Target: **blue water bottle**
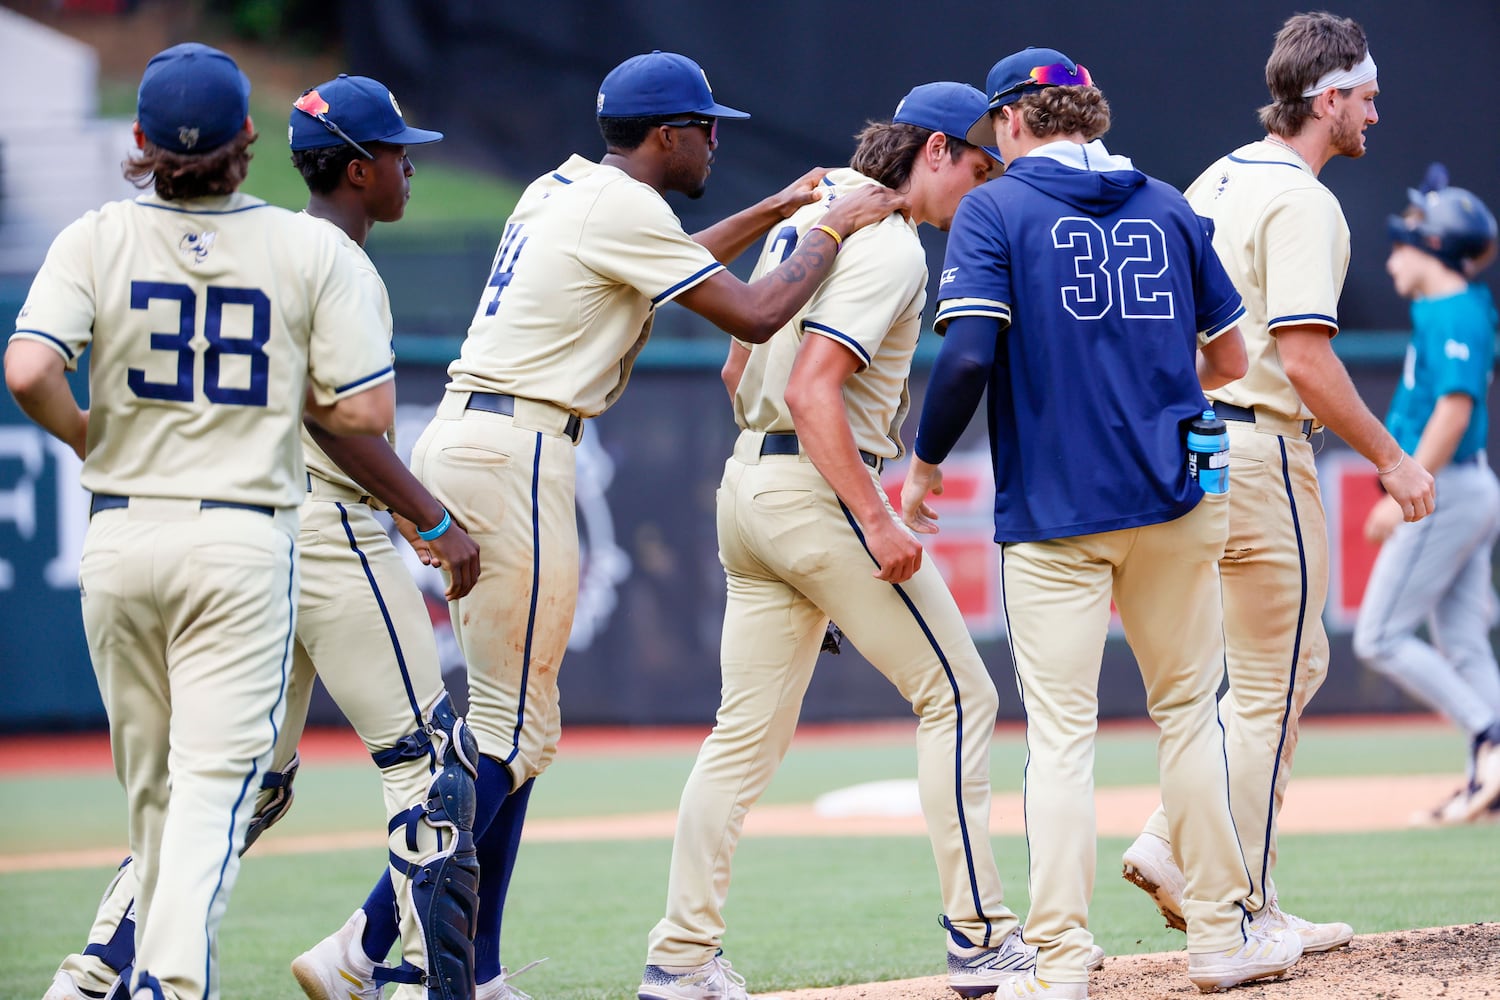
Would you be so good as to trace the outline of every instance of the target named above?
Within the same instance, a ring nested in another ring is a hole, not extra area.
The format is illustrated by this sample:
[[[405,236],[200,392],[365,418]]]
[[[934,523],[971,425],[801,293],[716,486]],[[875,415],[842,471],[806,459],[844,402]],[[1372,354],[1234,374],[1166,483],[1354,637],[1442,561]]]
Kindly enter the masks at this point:
[[[1189,475],[1196,477],[1202,489],[1207,493],[1227,493],[1229,486],[1229,444],[1226,424],[1210,409],[1206,409],[1199,418],[1194,419],[1190,425],[1187,436],[1188,466]]]

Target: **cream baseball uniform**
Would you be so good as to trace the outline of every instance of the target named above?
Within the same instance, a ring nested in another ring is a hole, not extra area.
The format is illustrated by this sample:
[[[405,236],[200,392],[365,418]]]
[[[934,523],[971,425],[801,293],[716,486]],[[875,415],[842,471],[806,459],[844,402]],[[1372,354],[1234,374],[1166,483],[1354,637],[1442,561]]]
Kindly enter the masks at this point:
[[[741,432],[718,492],[718,538],[729,587],[721,645],[722,699],[714,729],[704,744],[681,797],[665,915],[650,934],[647,964],[660,967],[695,967],[713,958],[721,944],[731,861],[746,813],[766,788],[790,743],[830,615],[867,658],[910,700],[919,720],[917,740],[920,795],[939,872],[946,924],[978,946],[993,948],[1017,926],[1017,918],[1002,903],[1002,888],[989,840],[989,747],[999,702],[996,691],[938,568],[929,561],[908,581],[895,585],[877,579],[859,524],[805,455],[787,446],[794,425],[783,394],[804,337],[827,336],[855,354],[861,365],[842,390],[853,435],[878,489],[879,464],[904,453],[898,431],[908,408],[907,378],[920,330],[928,271],[914,224],[896,214],[846,239],[828,279],[798,316],[766,343],[752,348],[733,403]],[[755,276],[775,268],[829,209],[827,199],[802,208],[767,238]],[[834,196],[873,181],[851,169],[839,169],[824,179]]]
[[[1300,713],[1327,676],[1328,644],[1322,621],[1328,581],[1328,540],[1313,451],[1307,439],[1313,417],[1287,378],[1278,354],[1275,331],[1289,325],[1318,324],[1337,334],[1337,305],[1350,257],[1348,228],[1337,200],[1294,152],[1264,140],[1241,147],[1212,165],[1185,192],[1193,209],[1215,222],[1214,245],[1247,310],[1240,324],[1250,361],[1247,376],[1207,394],[1212,402],[1253,410],[1254,420],[1230,419],[1230,532],[1221,566],[1229,689],[1221,700],[1235,824],[1255,886],[1246,907],[1258,911],[1275,893],[1268,888],[1276,857],[1276,823],[1297,746]],[[1145,829],[1170,841],[1160,808]]]
[[[465,527],[480,548],[484,571],[472,592],[452,605],[452,622],[468,666],[469,720],[482,752],[506,764],[516,789],[547,767],[561,731],[556,676],[567,644],[577,597],[579,554],[574,498],[574,446],[583,420],[605,411],[624,390],[634,359],[648,339],[656,308],[717,273],[723,266],[691,239],[660,194],[617,169],[574,156],[527,187],[505,227],[488,282],[439,409],[413,450],[412,470]]]
[[[389,346],[352,262],[326,226],[240,194],[170,203],[148,194],[88,213],[56,238],[17,321],[17,335],[53,345],[71,368],[90,347],[90,418],[82,484],[96,495],[80,571],[84,624],[109,719],[115,764],[130,804],[129,837],[138,868],[136,973],[155,977],[170,996],[217,997],[216,932],[238,869],[238,855],[282,719],[298,597],[295,509],[305,496],[305,472],[298,436],[305,383],[325,405],[391,378]]]
[[[295,641],[284,716],[269,774],[279,776],[292,764],[304,728],[314,679],[318,676],[372,754],[379,755],[423,727],[446,694],[434,635],[424,601],[374,510],[385,508],[325,454],[304,426],[301,432],[308,492],[299,510],[298,555],[300,583]],[[120,934],[138,886],[137,868],[128,857],[102,899],[84,952],[69,955],[60,967],[86,988],[106,990],[115,973],[134,960],[133,943]],[[395,761],[380,771],[388,820],[422,807],[438,769],[434,755],[424,754]],[[336,226],[327,224],[353,262],[365,295],[376,305],[387,344],[393,327],[386,287],[364,250]],[[402,928],[403,958],[417,968],[428,969],[424,937],[416,925],[404,868],[391,866]],[[425,823],[403,824],[388,838],[391,854],[411,865],[442,847],[448,836]],[[278,785],[260,792],[257,810],[273,796]]]

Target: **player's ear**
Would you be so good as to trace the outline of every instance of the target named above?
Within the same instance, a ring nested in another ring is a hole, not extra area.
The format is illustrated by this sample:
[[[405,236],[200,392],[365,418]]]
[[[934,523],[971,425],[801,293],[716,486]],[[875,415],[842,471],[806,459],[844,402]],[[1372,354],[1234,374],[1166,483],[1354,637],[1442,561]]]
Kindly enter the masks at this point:
[[[137,149],[143,150],[146,142],[146,137],[142,129],[138,120],[132,123],[132,135]]]
[[[948,143],[948,136],[940,131],[933,131],[924,145],[924,153],[930,166],[934,169],[941,168],[943,161],[947,159],[949,154]]]
[[[248,135],[255,135],[255,129],[252,116],[247,113],[243,126],[243,131]]]

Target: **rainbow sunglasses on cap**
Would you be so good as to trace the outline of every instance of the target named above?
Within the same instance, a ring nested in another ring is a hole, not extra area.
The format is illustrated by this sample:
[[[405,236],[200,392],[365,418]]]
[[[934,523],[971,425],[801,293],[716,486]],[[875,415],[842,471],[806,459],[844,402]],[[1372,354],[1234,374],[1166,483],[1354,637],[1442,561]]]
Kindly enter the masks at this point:
[[[993,94],[991,98],[992,103],[1032,87],[1044,88],[1054,86],[1092,86],[1093,82],[1089,71],[1080,64],[1055,63],[1031,67],[1027,78]]]

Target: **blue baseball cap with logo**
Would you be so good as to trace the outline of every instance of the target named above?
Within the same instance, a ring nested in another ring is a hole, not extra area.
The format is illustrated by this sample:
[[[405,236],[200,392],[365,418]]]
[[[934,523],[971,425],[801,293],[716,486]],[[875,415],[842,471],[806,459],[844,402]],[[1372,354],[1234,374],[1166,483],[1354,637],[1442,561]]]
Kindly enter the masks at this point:
[[[748,119],[750,114],[716,103],[705,73],[695,61],[683,55],[655,50],[626,60],[609,72],[597,94],[596,115],[602,118],[647,118],[692,113],[721,118]]]
[[[445,138],[442,132],[417,128],[408,125],[394,97],[385,85],[368,77],[341,74],[336,78],[307,91],[294,103],[289,120],[289,142],[291,150],[306,150],[373,142],[395,145],[417,145],[436,142]]]
[[[993,65],[986,78],[987,108],[967,131],[967,141],[977,145],[993,145],[996,141],[990,113],[1021,99],[1025,94],[1055,86],[1092,86],[1093,82],[1088,70],[1056,49],[1029,47],[1005,57]]]
[[[893,122],[913,125],[966,141],[968,132],[976,119],[987,114],[987,99],[983,93],[970,85],[954,82],[935,82],[914,87],[898,104],[893,117]],[[980,146],[998,163],[1002,162],[999,150],[990,146]]]
[[[249,111],[250,81],[228,54],[199,42],[177,44],[151,57],[142,76],[138,92],[137,120],[143,133],[155,146],[177,153],[194,155],[209,152],[229,142],[242,130]]]

